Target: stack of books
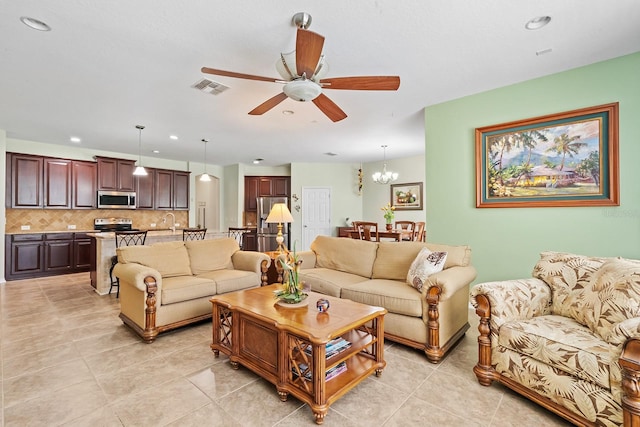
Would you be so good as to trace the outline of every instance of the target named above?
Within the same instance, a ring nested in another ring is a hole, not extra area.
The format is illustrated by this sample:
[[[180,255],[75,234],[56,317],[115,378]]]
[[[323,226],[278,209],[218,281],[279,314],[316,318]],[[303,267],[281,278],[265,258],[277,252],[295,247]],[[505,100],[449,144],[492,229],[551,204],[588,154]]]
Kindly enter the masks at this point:
[[[327,370],[325,374],[325,382],[337,376],[348,369],[345,361],[342,361],[333,367]],[[306,364],[300,363],[298,366],[300,370],[303,374],[305,379],[312,382],[311,372]],[[295,368],[296,367],[292,367],[292,372],[295,377],[298,377],[299,375]]]
[[[341,337],[339,337],[330,341],[326,344],[325,351],[325,357],[329,358],[345,350],[351,346],[350,342]],[[304,351],[308,356],[312,356],[312,346],[308,345]]]

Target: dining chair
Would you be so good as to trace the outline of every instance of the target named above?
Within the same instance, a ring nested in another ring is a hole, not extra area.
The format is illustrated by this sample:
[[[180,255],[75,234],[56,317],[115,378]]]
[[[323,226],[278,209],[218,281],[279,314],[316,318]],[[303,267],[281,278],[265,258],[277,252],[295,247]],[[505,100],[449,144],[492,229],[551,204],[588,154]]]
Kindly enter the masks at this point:
[[[416,241],[424,242],[426,241],[425,222],[416,222],[415,225],[414,237],[413,240]]]
[[[146,239],[147,231],[131,230],[124,231],[115,231],[115,244],[116,248],[125,246],[144,245]],[[117,254],[111,257],[111,266],[109,271],[110,283],[109,295],[114,287],[117,289],[116,298],[119,298],[119,278],[113,278],[113,270],[117,262]]]
[[[243,246],[244,234],[249,231],[250,231],[250,229],[245,227],[229,227],[228,230],[228,237],[232,237],[233,238],[237,241],[239,246],[241,250],[243,250]]]
[[[190,228],[186,229],[183,229],[183,241],[198,240],[204,240],[206,236],[206,234],[207,228]]]
[[[378,226],[377,222],[358,221],[354,221],[354,227],[358,233],[360,240],[375,241],[379,241]]]
[[[401,240],[405,241],[409,241],[414,240],[414,236],[416,228],[416,223],[412,221],[395,221],[395,227],[396,231],[401,231]]]

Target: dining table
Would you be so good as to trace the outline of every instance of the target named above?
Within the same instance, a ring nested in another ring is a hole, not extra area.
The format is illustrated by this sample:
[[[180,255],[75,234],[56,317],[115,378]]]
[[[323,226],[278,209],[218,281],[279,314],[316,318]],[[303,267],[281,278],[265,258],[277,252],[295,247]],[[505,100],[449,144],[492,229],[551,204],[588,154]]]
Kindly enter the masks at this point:
[[[399,242],[402,241],[402,234],[408,234],[406,230],[402,230],[396,229],[398,230],[381,230],[377,232],[379,240],[385,239],[389,239],[394,240]],[[350,237],[355,239],[359,239],[359,235],[357,230],[349,230],[348,232]]]

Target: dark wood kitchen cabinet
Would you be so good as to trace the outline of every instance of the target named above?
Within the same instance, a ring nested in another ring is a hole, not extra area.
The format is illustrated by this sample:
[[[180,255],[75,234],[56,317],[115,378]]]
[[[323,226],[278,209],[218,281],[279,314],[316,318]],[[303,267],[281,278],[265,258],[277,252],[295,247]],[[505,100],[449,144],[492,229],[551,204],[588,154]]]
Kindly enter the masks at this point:
[[[135,161],[126,159],[119,159],[96,156],[98,168],[97,172],[98,176],[98,190],[107,191],[135,191],[135,177],[133,173],[135,169]]]
[[[146,176],[136,176],[136,205],[137,209],[155,209],[154,200],[154,193],[155,171],[150,168],[146,168],[148,172]]]
[[[95,162],[83,161],[74,161],[72,163],[72,209],[97,209],[97,165]]]
[[[154,186],[155,208],[161,210],[189,210],[189,188],[190,172],[177,171],[160,169],[156,169]]]
[[[14,153],[7,153],[6,206],[12,208],[78,209],[96,209],[96,162],[91,162],[29,155]]]
[[[71,192],[72,170],[72,160],[52,158],[43,158],[44,183],[45,187],[44,196],[44,207],[51,209],[67,209],[71,208]]]
[[[268,177],[252,176],[247,176],[245,179],[245,212],[257,212],[257,197],[267,197],[272,196],[285,197],[289,197],[290,189],[290,177],[286,176],[272,176]]]
[[[6,203],[6,207],[11,208],[41,208],[43,205],[44,192],[43,181],[43,166],[44,162],[43,157],[21,154],[11,153],[7,153],[7,159],[6,182],[7,186]]]
[[[5,274],[7,280],[13,280],[89,271],[92,253],[92,240],[84,233],[38,233],[6,235],[5,240]]]

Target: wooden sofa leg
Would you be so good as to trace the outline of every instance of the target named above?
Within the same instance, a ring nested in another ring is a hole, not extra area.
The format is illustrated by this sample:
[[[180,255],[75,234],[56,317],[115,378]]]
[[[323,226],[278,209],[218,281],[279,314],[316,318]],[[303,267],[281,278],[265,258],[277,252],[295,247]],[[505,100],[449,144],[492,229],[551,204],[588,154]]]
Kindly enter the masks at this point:
[[[269,261],[265,260],[264,260],[262,261],[261,262],[261,286],[265,286],[269,284],[268,282],[268,278],[267,274],[269,266]],[[271,261],[276,263],[276,260]]]
[[[157,282],[151,277],[146,277],[144,281],[146,288],[147,295],[145,303],[146,303],[145,316],[145,326],[142,337],[146,343],[152,343],[158,335],[158,331],[156,325],[156,302]]]
[[[622,399],[623,415],[623,425],[626,427],[640,427],[640,339],[633,338],[627,341],[624,345],[622,353],[619,359],[619,364],[622,369],[622,381],[623,395]]]
[[[480,384],[486,386],[490,386],[493,381],[493,369],[491,365],[491,349],[490,328],[489,324],[490,320],[490,303],[488,299],[485,295],[478,295],[476,298],[477,305],[476,314],[480,317],[478,329],[480,334],[478,338],[478,363],[474,366],[473,370]]]
[[[429,361],[433,363],[439,363],[442,358],[442,352],[439,341],[439,314],[438,307],[440,292],[440,288],[433,286],[429,288],[426,296],[428,307],[427,337],[428,341],[426,346],[425,353]]]

